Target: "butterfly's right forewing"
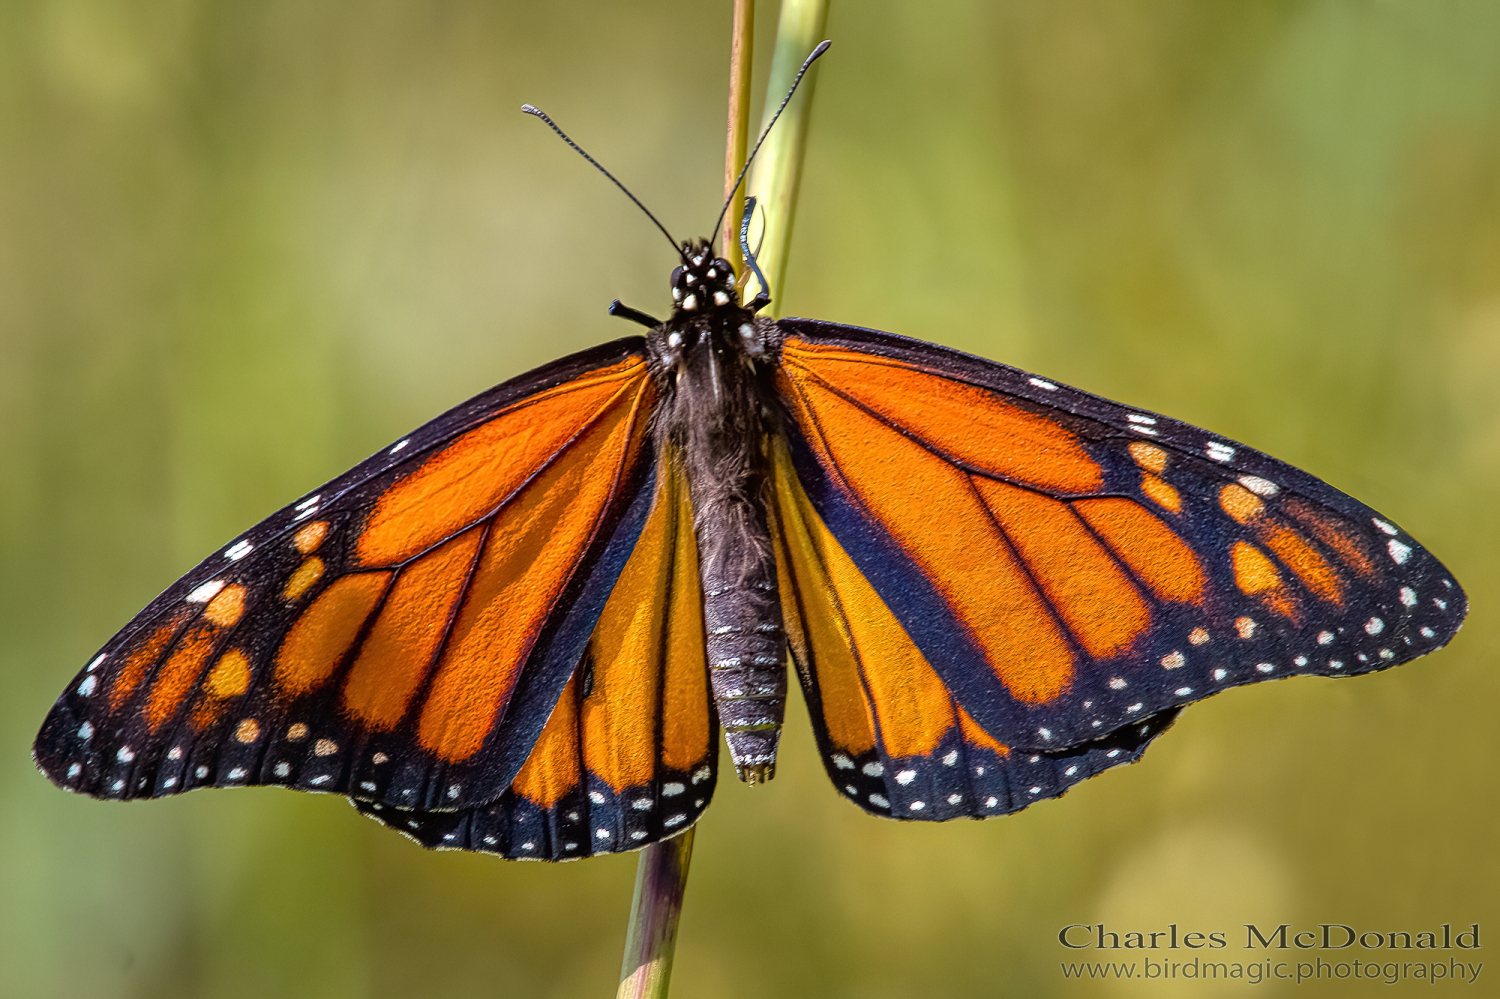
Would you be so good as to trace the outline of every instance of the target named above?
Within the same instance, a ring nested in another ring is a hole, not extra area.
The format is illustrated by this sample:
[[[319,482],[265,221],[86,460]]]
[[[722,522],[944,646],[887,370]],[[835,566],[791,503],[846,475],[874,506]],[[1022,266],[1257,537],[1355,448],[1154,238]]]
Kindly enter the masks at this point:
[[[514,780],[578,661],[651,508],[654,455],[647,430],[656,393],[636,339],[575,356],[502,386],[446,414],[251,530],[173,585],[105,646],[56,703],[38,738],[34,755],[45,774],[65,788],[111,799],[156,796],[198,787],[279,784],[415,808],[460,808],[493,800]]]

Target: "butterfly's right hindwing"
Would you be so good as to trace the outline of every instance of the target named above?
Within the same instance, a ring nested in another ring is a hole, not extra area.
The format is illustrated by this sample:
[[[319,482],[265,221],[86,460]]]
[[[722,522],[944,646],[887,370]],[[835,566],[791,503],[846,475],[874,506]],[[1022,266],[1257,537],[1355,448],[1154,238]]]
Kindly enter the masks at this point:
[[[696,822],[711,798],[717,777],[717,727],[709,693],[701,594],[687,490],[669,457],[661,465],[650,515],[594,629],[584,660],[546,711],[547,723],[512,785],[492,803],[459,811],[406,810],[377,802],[356,801],[359,811],[429,847],[492,853],[515,859],[565,860],[636,849],[681,832]]]

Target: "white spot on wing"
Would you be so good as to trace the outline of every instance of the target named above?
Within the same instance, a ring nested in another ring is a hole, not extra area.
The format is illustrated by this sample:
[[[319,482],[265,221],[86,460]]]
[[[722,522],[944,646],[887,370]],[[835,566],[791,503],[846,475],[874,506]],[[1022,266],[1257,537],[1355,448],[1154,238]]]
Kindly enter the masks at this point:
[[[896,779],[899,784],[908,785],[913,781],[916,775],[916,770],[902,770],[896,775]]]
[[[202,584],[189,593],[185,600],[190,603],[205,603],[217,594],[226,585],[224,580],[216,579]],[[227,551],[225,557],[230,557]]]
[[[1388,535],[1393,536],[1398,535],[1398,530],[1393,525],[1378,518],[1372,518],[1372,522],[1376,528]]]
[[[1127,420],[1133,424],[1141,424],[1151,426],[1155,425],[1157,421],[1154,418],[1135,413],[1127,414]]]
[[[409,439],[403,439],[395,444],[390,448],[389,453],[394,454],[400,451],[409,444]]]
[[[224,557],[232,561],[238,561],[250,553],[253,549],[253,545],[245,540],[241,540],[224,551]]]
[[[686,789],[684,784],[676,782],[668,782],[662,786],[662,794],[665,796],[674,796],[682,794]]]
[[[1408,546],[1392,538],[1388,543],[1388,552],[1395,563],[1400,564],[1404,564],[1410,556],[1412,549]]]
[[[93,675],[88,675],[82,682],[77,689],[78,694],[85,697],[91,696],[97,685],[97,677]]]
[[[1186,661],[1185,656],[1179,651],[1175,650],[1160,660],[1162,666],[1167,669],[1178,669],[1185,665]]]
[[[92,737],[94,733],[94,728],[90,722],[84,721],[80,726],[77,733],[78,737],[86,740]]]
[[[872,794],[868,797],[870,802],[880,808],[889,808],[889,802],[884,796],[877,794]]]
[[[134,751],[127,745],[121,747],[117,752],[117,760],[126,763],[133,761],[135,757]]]
[[[1402,604],[1407,607],[1414,607],[1418,600],[1416,592],[1410,587],[1402,586],[1399,592],[1399,598]]]
[[[1254,494],[1263,497],[1273,497],[1279,492],[1279,486],[1274,482],[1258,476],[1248,475],[1239,478],[1239,483]]]
[[[1047,391],[1056,391],[1059,386],[1049,381],[1036,377],[1030,377],[1029,383],[1034,386],[1041,388]]]
[[[883,765],[878,762],[873,762],[865,765],[862,769],[862,772],[871,777],[878,777],[882,775],[883,771]]]
[[[1213,461],[1224,462],[1232,458],[1235,453],[1235,448],[1218,441],[1209,441],[1206,446],[1205,451],[1207,457]]]
[[[847,756],[843,754],[832,754],[831,759],[837,768],[842,769],[853,769],[855,765],[853,761]]]
[[[92,672],[105,661],[107,655],[101,652],[87,667],[85,671]]]
[[[1372,636],[1381,633],[1384,629],[1384,624],[1383,620],[1377,617],[1373,617],[1363,626],[1366,633]]]

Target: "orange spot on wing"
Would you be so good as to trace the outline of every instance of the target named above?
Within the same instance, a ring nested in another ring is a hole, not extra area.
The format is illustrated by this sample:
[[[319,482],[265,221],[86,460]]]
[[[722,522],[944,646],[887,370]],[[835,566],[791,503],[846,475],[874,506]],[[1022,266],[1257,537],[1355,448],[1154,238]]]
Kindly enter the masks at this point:
[[[132,649],[126,656],[124,662],[112,683],[109,695],[110,711],[117,710],[131,695],[177,634],[187,616],[180,613],[167,623],[158,627],[150,636]]]
[[[1316,539],[1333,551],[1340,561],[1362,576],[1378,580],[1380,574],[1371,549],[1366,540],[1347,523],[1330,516],[1308,504],[1296,499],[1288,499],[1283,508],[1310,531]]]
[[[288,579],[283,592],[284,599],[289,602],[297,600],[307,592],[324,574],[326,567],[322,559],[314,555],[305,559]]]
[[[1181,498],[1176,489],[1168,483],[1155,475],[1143,473],[1141,485],[1142,492],[1149,498],[1160,506],[1174,513],[1181,513]]]
[[[236,697],[245,693],[248,688],[251,675],[250,663],[244,652],[238,649],[231,649],[219,658],[205,682],[205,693],[210,696],[222,698]]]
[[[1267,556],[1255,547],[1243,541],[1236,541],[1232,548],[1231,557],[1237,585],[1245,594],[1256,594],[1281,586],[1280,576]]]
[[[1105,541],[1135,574],[1160,598],[1180,602],[1196,602],[1201,599],[1204,583],[1202,567],[1190,547],[1154,515],[1133,501],[1121,498],[1075,501],[1073,508]]]
[[[1128,450],[1134,461],[1145,471],[1159,475],[1165,471],[1168,463],[1168,456],[1166,451],[1159,447],[1142,441],[1133,441],[1128,446]]]
[[[275,677],[280,689],[292,697],[312,690],[327,680],[352,646],[385,590],[391,576],[389,572],[351,574],[338,578],[317,597],[298,617],[285,636],[276,654]]]
[[[1264,504],[1260,498],[1237,483],[1230,483],[1221,488],[1219,500],[1221,507],[1230,517],[1240,524],[1247,524],[1263,512]]]
[[[1273,523],[1260,532],[1260,539],[1297,577],[1316,597],[1340,607],[1343,603],[1343,582],[1329,562],[1295,531],[1279,523]]]
[[[632,407],[618,405],[577,440],[562,457],[533,480],[495,519],[419,716],[418,737],[422,747],[450,762],[462,761],[478,751],[511,693],[517,673],[592,539],[621,470],[645,433]]]
[[[1245,594],[1261,596],[1272,610],[1294,620],[1297,615],[1296,603],[1286,591],[1280,576],[1269,557],[1253,545],[1243,541],[1236,541],[1231,550],[1231,560],[1237,585]]]
[[[213,625],[226,628],[235,625],[244,614],[246,603],[246,588],[240,585],[230,585],[221,590],[207,605],[204,612],[204,618]]]
[[[196,683],[213,648],[216,635],[216,629],[199,625],[190,630],[176,646],[158,674],[148,694],[144,712],[149,728],[154,732],[170,719]]]
[[[415,472],[390,487],[377,502],[357,542],[358,556],[365,565],[390,565],[406,559],[473,524],[501,504],[586,427],[623,409],[637,396],[646,371],[643,360],[633,358],[530,397],[464,435],[423,462]]]
[[[1090,655],[1102,659],[1118,654],[1150,626],[1150,610],[1131,581],[1066,503],[1015,487],[976,477],[975,485],[1019,554],[1024,559],[1051,604]]]
[[[878,720],[880,737],[888,755],[899,757],[932,753],[955,722],[952,703],[945,686],[894,616],[819,518],[797,483],[783,449],[778,449],[776,483],[779,526],[799,597],[806,602],[799,615],[812,640],[812,655],[830,741],[858,755],[872,747],[871,709]]]
[[[513,790],[544,808],[551,808],[568,792],[578,786],[580,778],[576,697],[577,676],[569,680],[540,735],[512,785]]]
[[[958,710],[958,719],[965,741],[970,744],[991,750],[999,755],[1004,756],[1009,754],[1009,748],[988,734],[961,706]]]
[[[317,550],[325,540],[330,524],[326,521],[316,521],[305,525],[296,532],[293,538],[294,545],[301,554],[307,555]]]
[[[936,588],[1014,698],[1029,703],[1044,703],[1058,697],[1072,681],[1074,662],[1059,627],[997,533],[988,510],[964,472],[809,379],[803,384],[801,398],[813,418],[800,421],[824,437],[823,443],[855,501],[882,523]]]
[[[406,566],[401,570],[344,683],[342,698],[344,708],[379,731],[394,728],[406,713],[407,706],[430,667],[476,555],[483,532],[476,527]]]
[[[996,393],[877,356],[790,337],[783,347],[784,370],[805,388],[815,379],[836,388],[946,455],[980,471],[1063,492],[1096,492],[1103,484],[1103,470],[1087,453],[1074,433],[1056,421],[1013,404]]]

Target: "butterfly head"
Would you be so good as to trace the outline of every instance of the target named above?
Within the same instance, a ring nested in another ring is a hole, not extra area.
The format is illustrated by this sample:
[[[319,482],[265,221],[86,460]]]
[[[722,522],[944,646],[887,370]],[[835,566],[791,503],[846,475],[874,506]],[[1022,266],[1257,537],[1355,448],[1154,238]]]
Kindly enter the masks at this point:
[[[716,310],[739,307],[734,270],[728,261],[713,254],[711,246],[704,241],[683,243],[682,252],[683,263],[672,271],[671,280],[674,313],[684,313],[690,316],[710,314]]]

